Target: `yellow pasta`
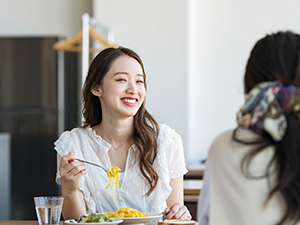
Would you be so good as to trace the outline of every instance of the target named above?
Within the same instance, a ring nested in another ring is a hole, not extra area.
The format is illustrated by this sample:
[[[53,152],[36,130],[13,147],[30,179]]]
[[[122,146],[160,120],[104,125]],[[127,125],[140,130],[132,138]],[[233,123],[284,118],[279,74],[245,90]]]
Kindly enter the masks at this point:
[[[107,175],[109,178],[109,183],[106,188],[106,189],[110,186],[112,177],[113,179],[112,189],[113,193],[113,203],[115,203],[115,185],[118,190],[119,188],[119,175],[118,173],[122,170],[118,167],[109,167],[107,170]]]
[[[103,214],[107,215],[110,218],[116,218],[133,217],[145,217],[149,216],[135,209],[126,207],[122,207],[114,212],[108,212]]]

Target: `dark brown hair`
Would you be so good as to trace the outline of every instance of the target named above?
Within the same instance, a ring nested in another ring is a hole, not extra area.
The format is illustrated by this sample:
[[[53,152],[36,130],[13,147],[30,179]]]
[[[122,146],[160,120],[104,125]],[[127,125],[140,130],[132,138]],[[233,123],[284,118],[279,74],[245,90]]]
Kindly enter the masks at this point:
[[[94,96],[91,92],[92,88],[96,85],[101,85],[105,76],[110,69],[114,60],[121,56],[126,55],[133,58],[138,61],[142,68],[144,76],[144,84],[146,89],[146,77],[142,61],[138,55],[133,51],[127,48],[121,47],[116,48],[107,48],[100,52],[92,61],[83,87],[83,110],[84,122],[83,129],[89,126],[92,127],[102,122],[102,114],[101,103],[98,97]],[[139,166],[142,174],[149,183],[150,187],[146,195],[149,196],[156,187],[158,180],[158,175],[152,166],[157,154],[158,145],[157,140],[159,129],[157,122],[155,120],[145,108],[145,100],[134,117],[134,130],[132,136],[133,141],[139,150]]]
[[[275,142],[268,134],[264,135],[262,141],[249,143],[244,141],[238,140],[234,134],[233,139],[241,143],[248,144],[259,144],[259,147],[254,149],[243,159],[241,168],[244,174],[248,177],[254,179],[259,179],[263,177],[269,178],[274,171],[271,170],[272,165],[276,165],[276,185],[270,190],[266,204],[275,193],[280,192],[285,200],[286,206],[286,210],[277,225],[282,225],[288,222],[296,222],[300,221],[300,134],[299,113],[293,113],[286,115],[287,121],[287,128],[286,133],[281,141]],[[287,85],[291,84],[300,88],[300,60],[299,56],[300,50],[300,36],[292,32],[288,31],[286,32],[280,32],[266,36],[257,42],[252,50],[247,63],[244,81],[245,93],[248,93],[257,84],[264,81],[270,81],[277,80],[281,81],[283,85]],[[266,174],[261,177],[253,177],[249,172],[249,166],[252,159],[260,152],[270,145],[275,146],[275,153],[272,159],[268,162]]]

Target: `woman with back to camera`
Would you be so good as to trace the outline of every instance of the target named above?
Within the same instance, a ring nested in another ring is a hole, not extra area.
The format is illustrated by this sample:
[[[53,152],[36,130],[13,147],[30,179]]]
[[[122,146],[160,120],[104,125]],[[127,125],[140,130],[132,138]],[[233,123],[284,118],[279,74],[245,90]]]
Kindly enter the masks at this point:
[[[64,198],[63,215],[65,219],[75,219],[84,214],[99,211],[100,213],[113,212],[122,207],[128,207],[136,209],[142,212],[165,213],[165,219],[176,218],[183,220],[191,219],[190,213],[183,204],[183,176],[187,171],[185,164],[181,138],[175,131],[165,124],[158,125],[154,118],[145,110],[146,82],[145,71],[140,57],[130,49],[121,47],[117,48],[109,48],[102,51],[94,58],[90,66],[83,90],[83,104],[84,126],[63,133],[55,143],[55,148],[58,153],[58,169],[56,181],[62,186],[62,194]],[[84,159],[101,165],[106,168],[118,166],[121,170],[119,184],[120,188],[115,190],[115,203],[113,203],[113,194],[111,189],[106,189],[109,179],[104,171],[99,168],[79,162],[76,158]]]
[[[237,114],[238,129],[226,132],[217,137],[212,144],[209,151],[207,163],[208,163],[204,178],[204,185],[200,198],[198,208],[198,219],[199,225],[209,224],[214,225],[273,225],[300,224],[300,55],[300,35],[290,32],[280,32],[266,36],[258,41],[251,52],[246,68],[244,80],[245,92],[247,96],[245,103]]]

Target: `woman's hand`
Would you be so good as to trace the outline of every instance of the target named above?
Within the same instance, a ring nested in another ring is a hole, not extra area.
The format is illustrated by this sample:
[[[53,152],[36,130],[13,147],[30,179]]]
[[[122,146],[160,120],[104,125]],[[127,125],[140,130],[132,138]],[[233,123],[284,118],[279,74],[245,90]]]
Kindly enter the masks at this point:
[[[83,163],[75,160],[76,158],[72,152],[69,152],[69,154],[62,157],[60,162],[59,169],[63,189],[69,194],[75,191],[78,191],[80,186],[80,178],[87,173],[86,169],[86,165]]]
[[[169,208],[166,208],[164,212],[164,219],[172,219],[187,220],[191,220],[192,218],[190,213],[186,206],[182,205],[178,203],[177,203],[173,205]]]
[[[59,170],[61,178],[62,188],[62,195],[64,198],[64,202],[62,212],[64,219],[79,218],[81,215],[86,214],[86,207],[83,194],[79,189],[80,185],[80,178],[87,173],[85,164],[81,162],[75,160],[76,158],[72,152],[69,152],[69,154],[62,157],[59,166]]]
[[[170,180],[170,186],[172,187],[172,191],[166,202],[167,202],[167,204],[168,208],[165,209],[164,214],[164,219],[172,219],[187,220],[191,220],[191,215],[189,211],[186,206],[183,205],[183,176],[181,176]]]

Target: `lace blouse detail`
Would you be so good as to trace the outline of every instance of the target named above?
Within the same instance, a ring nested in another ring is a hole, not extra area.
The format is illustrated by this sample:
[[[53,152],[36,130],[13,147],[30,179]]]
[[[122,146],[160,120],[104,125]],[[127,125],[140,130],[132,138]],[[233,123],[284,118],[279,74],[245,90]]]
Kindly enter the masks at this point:
[[[141,211],[157,213],[163,211],[166,207],[166,200],[169,196],[172,190],[169,184],[171,179],[184,175],[187,171],[185,163],[183,148],[181,138],[175,131],[165,124],[160,124],[160,132],[158,136],[158,153],[153,165],[159,177],[158,183],[156,188],[147,198],[145,195],[149,189],[148,181],[143,177],[139,169],[138,163],[135,159],[136,146],[132,145],[129,149],[126,161],[126,166],[125,170],[122,174],[119,184],[120,188],[116,190],[116,200],[114,204],[112,201],[112,192],[111,188],[105,189],[109,181],[107,175],[99,168],[87,165],[87,174],[81,177],[80,182],[80,190],[83,192],[88,213],[97,211],[102,212],[114,211],[122,207],[130,207],[135,208]],[[56,182],[61,185],[58,168],[61,157],[72,151],[76,157],[88,160],[99,164],[107,168],[111,166],[108,154],[111,145],[99,136],[95,132],[90,126],[86,128],[75,128],[70,131],[63,132],[60,137],[55,143],[55,149],[58,154],[58,158]]]

